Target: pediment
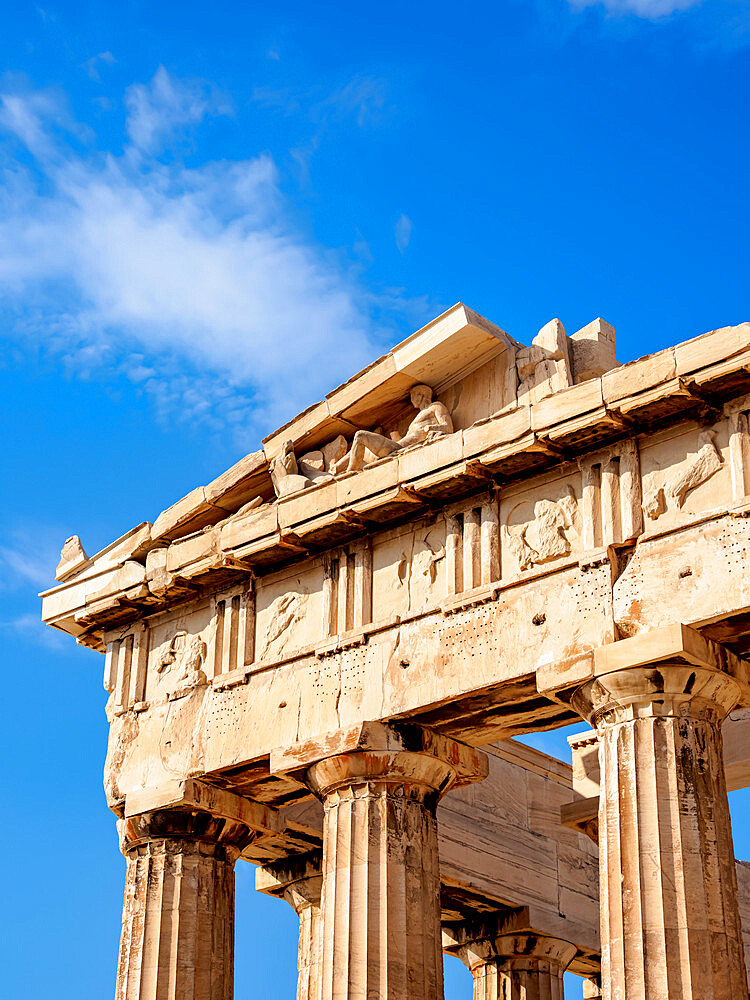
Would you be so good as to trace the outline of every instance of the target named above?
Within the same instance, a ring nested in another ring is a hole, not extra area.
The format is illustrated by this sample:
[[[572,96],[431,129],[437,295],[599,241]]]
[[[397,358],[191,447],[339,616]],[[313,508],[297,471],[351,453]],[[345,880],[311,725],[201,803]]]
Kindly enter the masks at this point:
[[[358,429],[365,429],[395,421],[407,406],[409,390],[416,384],[426,384],[438,396],[483,365],[494,364],[508,380],[508,393],[515,395],[515,353],[519,345],[505,332],[460,302],[331,392],[320,402],[312,406],[263,439],[264,452],[269,460],[278,455],[286,441],[291,440],[297,450],[313,450],[339,434],[349,437]]]

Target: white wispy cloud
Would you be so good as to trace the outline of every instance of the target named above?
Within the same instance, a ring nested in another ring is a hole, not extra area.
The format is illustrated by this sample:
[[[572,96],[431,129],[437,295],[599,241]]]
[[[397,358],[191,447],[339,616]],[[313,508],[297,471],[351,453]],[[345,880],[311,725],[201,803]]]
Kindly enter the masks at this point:
[[[28,612],[0,621],[0,632],[4,631],[33,644],[57,651],[66,647],[70,648],[70,638],[61,632],[46,625],[41,620],[38,613]]]
[[[85,68],[90,78],[100,83],[101,78],[99,70],[102,65],[114,65],[117,61],[113,54],[108,50],[100,53],[90,58],[83,63],[83,68]]]
[[[388,86],[382,78],[357,74],[345,84],[323,94],[320,86],[303,89],[261,86],[255,88],[251,99],[260,106],[277,111],[288,117],[296,117],[307,126],[305,138],[288,151],[298,170],[298,177],[304,187],[310,184],[313,157],[332,132],[347,122],[352,122],[362,129],[382,123],[391,109],[388,102]]]
[[[358,75],[322,99],[314,103],[311,110],[312,117],[327,122],[353,116],[359,126],[364,126],[369,120],[376,119],[386,106],[387,87],[383,79]]]
[[[43,527],[17,527],[7,530],[0,538],[0,588],[32,588],[39,589],[49,586],[54,579],[55,566],[59,560],[60,541],[51,530]]]
[[[596,6],[602,6],[612,13],[632,14],[645,19],[656,20],[687,9],[698,6],[703,0],[568,0],[572,7],[577,8]]]
[[[401,214],[395,225],[394,233],[396,245],[400,253],[404,253],[408,246],[411,238],[412,228],[412,222],[410,218],[404,214]]]
[[[128,143],[123,154],[96,151],[60,133],[61,103],[49,92],[10,92],[0,97],[0,127],[31,153],[32,163],[23,167],[12,160],[12,147],[0,163],[0,309],[17,340],[47,346],[70,371],[119,372],[151,397],[157,411],[198,415],[226,423],[228,413],[239,425],[249,421],[250,407],[263,430],[292,414],[380,353],[383,317],[410,310],[420,313],[426,304],[407,301],[397,290],[373,296],[343,258],[313,243],[295,227],[274,160],[266,153],[240,161],[216,161],[190,168],[178,156],[159,153],[208,115],[226,113],[227,103],[204,83],[176,81],[161,67],[150,84],[131,86],[126,95]],[[367,87],[342,91],[337,100],[359,117],[378,105],[377,93]]]
[[[146,153],[158,153],[164,143],[191,126],[199,124],[208,114],[219,115],[232,113],[229,100],[205,82],[197,80],[177,80],[170,76],[164,67],[160,66],[151,81],[146,84],[132,84],[125,94],[125,103],[128,115],[126,126],[127,133],[133,145],[139,150]]]

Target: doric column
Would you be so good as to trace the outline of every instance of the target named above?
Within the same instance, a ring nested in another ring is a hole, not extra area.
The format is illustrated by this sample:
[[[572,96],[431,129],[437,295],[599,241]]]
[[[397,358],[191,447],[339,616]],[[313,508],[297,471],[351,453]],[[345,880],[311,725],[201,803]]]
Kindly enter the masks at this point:
[[[298,971],[297,1000],[320,1000],[321,992],[322,920],[320,905],[321,899],[322,875],[316,877],[296,882],[285,892],[285,898],[292,906],[297,914],[300,922],[298,948]]]
[[[550,937],[525,933],[482,938],[465,945],[456,952],[471,972],[473,979],[473,1000],[564,1000],[563,975],[577,953],[576,945]]]
[[[294,908],[299,920],[297,1000],[320,1000],[321,991],[322,937],[321,892],[322,887],[321,856],[319,851],[310,854],[290,858],[256,869],[256,889],[267,894],[283,898]]]
[[[300,748],[297,760],[311,763],[305,778],[324,804],[322,913],[323,925],[322,1000],[442,1000],[443,990],[436,807],[440,796],[453,785],[486,776],[486,758],[477,751],[418,727],[369,724],[324,738],[315,749],[308,744]]]
[[[732,837],[722,758],[721,723],[726,715],[748,693],[747,665],[689,628],[675,625],[621,641],[596,651],[594,677],[574,693],[573,706],[597,728],[600,744],[601,790],[599,809],[600,889],[603,997],[607,1000],[735,1000],[746,995],[746,984]]]
[[[253,839],[255,829],[280,829],[277,814],[232,795],[184,781],[169,789],[167,794],[147,793],[151,803],[171,798],[169,807],[137,811],[126,799],[126,818],[119,823],[121,845],[127,865],[115,1000],[232,1000],[234,973],[234,864],[243,848]],[[220,816],[207,811],[209,806],[224,814]]]
[[[535,931],[534,919],[528,908],[523,907],[459,924],[447,925],[443,933],[444,951],[456,955],[473,974],[473,1000],[563,1000],[563,974],[578,953],[575,944]]]
[[[583,1000],[602,1000],[603,995],[600,978],[598,977],[584,979],[583,984]]]

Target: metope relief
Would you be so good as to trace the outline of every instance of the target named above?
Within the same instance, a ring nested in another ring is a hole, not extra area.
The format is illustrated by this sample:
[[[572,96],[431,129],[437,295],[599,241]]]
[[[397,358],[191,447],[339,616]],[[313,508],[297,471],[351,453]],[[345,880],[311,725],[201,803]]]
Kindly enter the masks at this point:
[[[278,597],[272,602],[267,611],[268,625],[260,647],[260,658],[266,660],[278,659],[288,648],[293,648],[294,629],[303,618],[308,600],[308,594],[296,592],[289,592]]]
[[[504,528],[507,545],[511,555],[515,558],[519,572],[566,557],[578,546],[580,535],[580,517],[579,506],[572,486],[567,486],[567,493],[558,500],[542,499],[535,501],[533,508],[533,517],[519,522],[530,502],[524,501],[510,509]]]
[[[445,559],[445,548],[438,536],[438,531],[418,532],[412,535],[410,547],[402,549],[399,560],[395,568],[394,586],[404,591],[404,602],[410,611],[421,611],[435,603],[435,587],[441,562]]]
[[[643,480],[643,512],[648,522],[656,522],[665,515],[669,521],[678,521],[683,511],[692,513],[717,505],[723,501],[723,477],[718,474],[727,470],[727,464],[718,443],[719,431],[712,429],[698,431],[685,459],[675,461],[679,454],[681,441],[677,439],[668,440],[653,448],[648,467]]]
[[[712,477],[722,467],[723,459],[715,444],[715,431],[705,431],[699,437],[698,441],[700,448],[697,454],[688,466],[668,481],[666,493],[672,497],[677,507],[682,508],[688,493]]]
[[[207,657],[207,646],[200,634],[190,634],[183,630],[177,630],[166,646],[160,651],[156,665],[157,674],[165,676],[169,675],[169,686],[173,692],[185,691],[207,683],[207,677],[204,669]]]

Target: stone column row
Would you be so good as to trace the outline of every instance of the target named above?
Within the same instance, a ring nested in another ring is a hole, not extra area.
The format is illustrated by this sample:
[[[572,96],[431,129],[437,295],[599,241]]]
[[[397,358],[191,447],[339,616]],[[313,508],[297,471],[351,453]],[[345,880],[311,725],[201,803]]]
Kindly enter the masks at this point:
[[[513,926],[528,927],[525,911],[521,911],[521,919],[485,919],[481,923],[452,926],[443,932],[441,949],[460,958],[473,975],[473,1000],[563,1000],[563,974],[577,953],[576,945],[528,930],[513,930]],[[256,873],[256,889],[287,900],[299,917],[297,1000],[321,1000],[323,982],[321,973],[323,962],[321,892],[322,887],[321,858],[315,853],[289,859],[258,869]],[[600,992],[587,992],[586,1000],[600,998]],[[368,996],[380,996],[380,992],[371,992]]]
[[[366,725],[337,738],[341,753],[331,753],[328,739],[317,748],[306,743],[304,760],[292,753],[292,764],[324,803],[324,840],[321,879],[296,879],[286,888],[285,896],[298,912],[301,924],[298,997],[306,1000],[439,1000],[443,989],[436,809],[440,797],[451,787],[486,776],[487,760],[478,751],[415,726]],[[234,903],[234,863],[257,829],[279,830],[271,810],[196,782],[188,781],[161,790],[166,808],[158,808],[159,790],[126,800],[126,819],[121,822],[121,846],[128,860],[116,1000],[231,1000],[233,991]],[[318,888],[321,892],[320,910],[316,905]]]
[[[732,841],[722,760],[721,721],[739,702],[750,703],[750,667],[691,630],[678,626],[619,641],[595,652],[593,673],[572,693],[572,706],[598,730],[602,781],[599,820],[602,933],[602,997],[607,1000],[744,1000],[747,995]],[[324,809],[320,918],[299,884],[288,895],[303,924],[300,997],[321,1000],[439,1000],[443,993],[436,813],[437,801],[452,786],[484,777],[487,761],[473,749],[416,726],[365,724],[271,756],[272,772],[293,772],[323,800]],[[123,844],[128,866],[117,1000],[230,1000],[232,989],[233,864],[254,830],[240,805],[218,814],[200,794],[191,807],[143,808],[123,823]],[[499,934],[469,944],[464,956],[474,972],[476,997],[528,1000],[560,996],[562,974],[571,957],[569,944],[530,934]],[[320,963],[309,958],[320,947]]]

